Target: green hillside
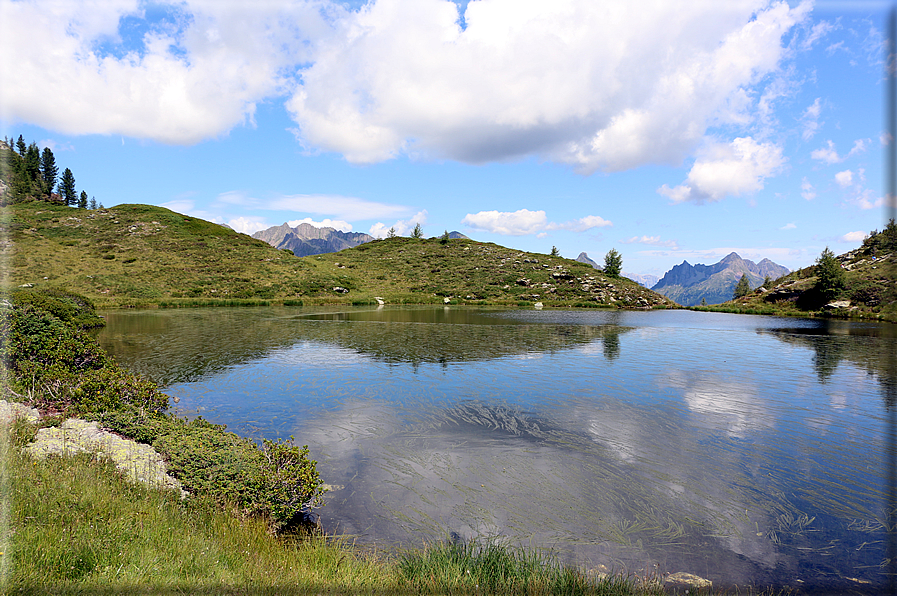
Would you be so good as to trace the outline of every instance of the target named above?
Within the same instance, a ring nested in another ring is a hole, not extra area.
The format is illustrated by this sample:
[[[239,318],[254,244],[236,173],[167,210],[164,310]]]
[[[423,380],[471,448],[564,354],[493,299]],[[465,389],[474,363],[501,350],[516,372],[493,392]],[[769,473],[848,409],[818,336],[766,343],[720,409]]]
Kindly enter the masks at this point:
[[[893,220],[880,232],[874,229],[859,248],[837,256],[831,256],[837,282],[826,289],[820,281],[820,267],[818,263],[790,273],[770,283],[768,287],[757,288],[745,296],[714,307],[696,307],[702,310],[722,310],[736,312],[753,312],[785,315],[866,318],[897,322],[897,226]]]
[[[229,228],[159,207],[127,204],[105,209],[78,209],[42,201],[30,201],[0,208],[3,241],[0,250],[7,273],[3,286],[63,287],[91,298],[99,307],[205,304],[234,304],[259,302],[375,304],[378,297],[389,303],[442,303],[446,297],[454,304],[533,304],[541,301],[545,306],[672,307],[673,302],[625,278],[610,278],[587,265],[568,259],[524,252],[489,243],[457,238],[444,244],[438,239],[395,238],[379,240],[336,253],[300,258]]]

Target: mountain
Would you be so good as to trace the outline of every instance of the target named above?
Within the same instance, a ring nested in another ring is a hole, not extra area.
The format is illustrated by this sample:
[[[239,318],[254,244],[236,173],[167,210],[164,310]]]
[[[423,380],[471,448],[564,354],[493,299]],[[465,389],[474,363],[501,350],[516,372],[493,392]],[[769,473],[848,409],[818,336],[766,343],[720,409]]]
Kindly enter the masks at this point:
[[[645,275],[623,272],[622,271],[621,276],[634,281],[647,288],[649,288],[655,284],[660,279],[656,276],[652,275]],[[600,270],[604,269],[593,260],[585,252],[581,252],[576,261],[590,265],[595,268]]]
[[[279,249],[291,250],[296,256],[305,256],[336,252],[374,240],[373,236],[359,232],[344,232],[328,227],[317,227],[307,223],[301,223],[293,229],[285,222],[280,226],[276,226],[254,233],[252,237],[263,241]]]
[[[710,265],[692,265],[685,261],[669,270],[652,289],[685,306],[698,306],[704,300],[708,304],[718,304],[732,299],[735,287],[742,276],[747,275],[751,288],[759,287],[767,275],[772,281],[787,274],[790,270],[765,258],[758,263],[741,258],[737,253],[732,252],[716,264]]]

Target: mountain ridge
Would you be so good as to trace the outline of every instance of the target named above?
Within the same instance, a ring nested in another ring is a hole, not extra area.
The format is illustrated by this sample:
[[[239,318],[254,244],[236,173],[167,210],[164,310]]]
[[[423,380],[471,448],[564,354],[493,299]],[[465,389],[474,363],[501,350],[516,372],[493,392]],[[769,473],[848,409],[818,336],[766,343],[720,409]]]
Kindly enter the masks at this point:
[[[743,274],[747,276],[751,289],[759,287],[767,276],[773,280],[788,274],[790,270],[766,258],[757,263],[743,258],[733,251],[716,263],[709,265],[700,264],[692,265],[686,260],[670,269],[651,289],[660,293],[685,306],[698,306],[704,301],[708,304],[719,304],[731,300],[735,287]]]
[[[319,227],[303,222],[294,227],[285,222],[281,225],[272,227],[252,234],[252,238],[264,241],[278,249],[290,250],[295,255],[301,257],[335,252],[360,245],[376,239],[372,236],[361,232],[343,232],[331,227]]]

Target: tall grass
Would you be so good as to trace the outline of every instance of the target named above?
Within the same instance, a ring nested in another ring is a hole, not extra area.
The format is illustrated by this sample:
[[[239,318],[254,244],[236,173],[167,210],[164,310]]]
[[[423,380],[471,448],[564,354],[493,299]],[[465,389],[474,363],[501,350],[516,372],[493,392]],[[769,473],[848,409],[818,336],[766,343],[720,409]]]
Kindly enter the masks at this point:
[[[271,536],[263,519],[243,518],[191,498],[182,501],[175,492],[152,489],[127,481],[111,464],[88,454],[33,460],[13,447],[5,452],[6,484],[0,483],[10,524],[2,527],[2,593],[31,594],[353,594],[602,594],[626,595],[663,593],[657,584],[639,584],[619,576],[596,580],[575,569],[563,567],[536,554],[493,545],[485,546],[447,544],[409,553],[395,560],[362,551],[321,536]]]

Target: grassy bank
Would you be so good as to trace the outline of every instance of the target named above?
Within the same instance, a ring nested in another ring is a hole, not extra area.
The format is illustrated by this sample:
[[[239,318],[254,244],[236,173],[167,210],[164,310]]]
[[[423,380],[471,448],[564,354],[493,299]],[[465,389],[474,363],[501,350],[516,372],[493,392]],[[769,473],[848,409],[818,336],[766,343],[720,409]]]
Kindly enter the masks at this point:
[[[112,465],[87,454],[34,461],[7,443],[4,494],[9,509],[2,556],[4,593],[29,594],[274,594],[592,594],[613,595],[662,594],[659,586],[619,577],[595,578],[577,570],[548,563],[533,552],[525,553],[505,548],[446,545],[388,556],[361,550],[320,536],[272,536],[262,519],[243,519],[202,502],[182,501],[172,492],[151,489],[126,481]]]

